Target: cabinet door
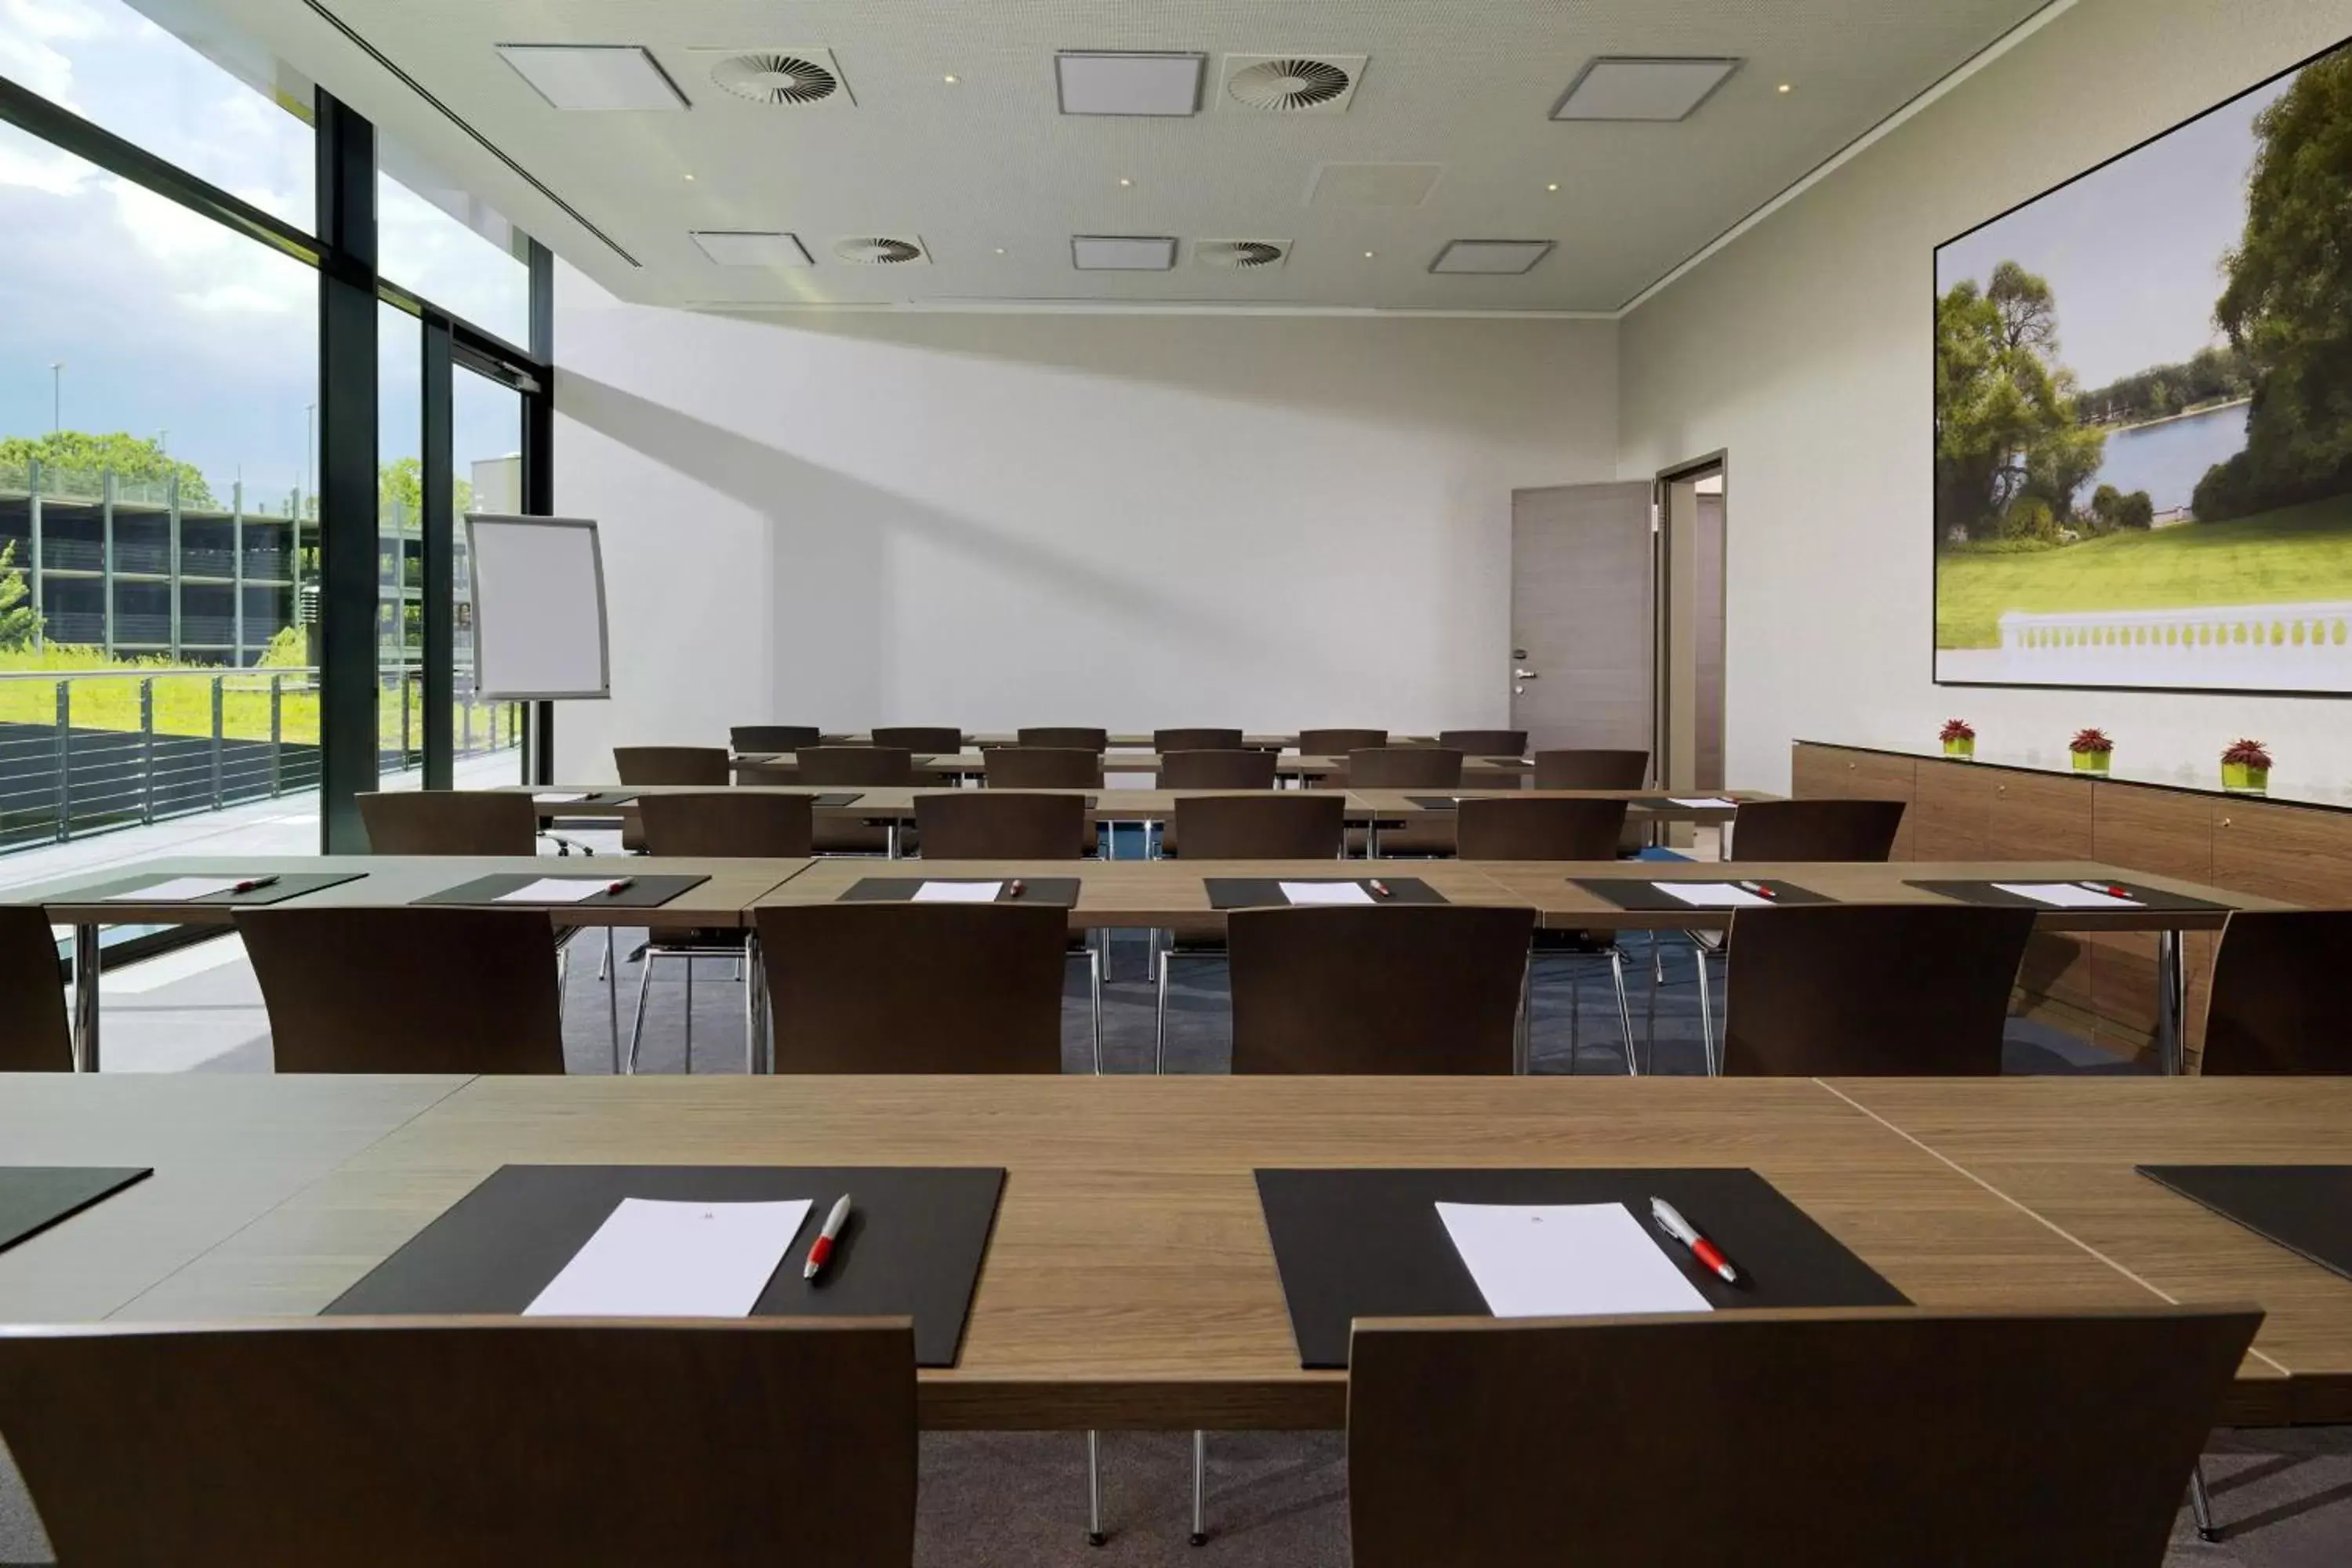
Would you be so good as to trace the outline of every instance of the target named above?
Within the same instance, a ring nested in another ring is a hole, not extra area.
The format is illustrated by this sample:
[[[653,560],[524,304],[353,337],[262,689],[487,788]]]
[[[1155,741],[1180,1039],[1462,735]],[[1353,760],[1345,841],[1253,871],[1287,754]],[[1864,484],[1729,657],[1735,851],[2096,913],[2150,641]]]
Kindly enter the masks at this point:
[[[2313,909],[2352,907],[2352,813],[2222,799],[2212,804],[2212,884]]]
[[[1982,839],[1983,858],[1992,860],[2074,859],[2090,858],[2093,845],[2093,786],[2090,781],[2005,771],[1986,774],[1990,784]],[[2091,951],[2079,934],[2038,931],[2030,942],[2020,982],[2029,1005],[2045,997],[2087,1012],[2094,1007]]]
[[[1922,861],[1966,861],[1985,859],[1985,846],[1998,771],[1980,768],[1971,763],[1921,761],[1917,763],[1913,806],[1913,858]]]
[[[2094,785],[2094,858],[2116,868],[2213,883],[2215,804],[2206,796],[2106,782]],[[2101,1021],[2103,1044],[2136,1052],[2150,1041],[2156,1020],[2156,936],[2117,933],[2092,938],[2094,1007]],[[2210,980],[2213,938],[2209,932],[2186,933],[2182,957],[2189,974],[2189,1047],[2192,1054],[2201,1044],[2205,996]]]
[[[1931,765],[1916,762],[1913,758],[1799,742],[1792,750],[1792,791],[1795,798],[1875,799],[1914,801],[1916,769]],[[1907,810],[1890,858],[1896,859],[1911,859],[1914,809]]]

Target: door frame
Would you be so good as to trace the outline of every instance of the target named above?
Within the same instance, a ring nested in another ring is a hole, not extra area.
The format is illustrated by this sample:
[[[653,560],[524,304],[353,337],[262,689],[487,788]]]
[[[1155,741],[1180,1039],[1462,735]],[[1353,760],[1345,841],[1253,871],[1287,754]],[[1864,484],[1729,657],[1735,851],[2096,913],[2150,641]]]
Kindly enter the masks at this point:
[[[1654,603],[1654,704],[1652,725],[1654,750],[1654,775],[1664,788],[1671,779],[1674,762],[1673,686],[1674,584],[1672,567],[1670,497],[1674,484],[1716,472],[1722,478],[1726,527],[1724,574],[1727,640],[1728,529],[1731,465],[1727,448],[1720,447],[1655,470],[1652,489]]]

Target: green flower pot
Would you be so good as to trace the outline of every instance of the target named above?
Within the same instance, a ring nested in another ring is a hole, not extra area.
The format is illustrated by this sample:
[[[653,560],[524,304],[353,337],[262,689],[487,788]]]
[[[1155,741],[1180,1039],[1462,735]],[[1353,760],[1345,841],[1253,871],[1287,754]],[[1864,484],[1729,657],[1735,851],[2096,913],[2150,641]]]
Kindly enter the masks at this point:
[[[1944,755],[1965,759],[1972,759],[1976,743],[1973,738],[1946,740],[1941,742]]]
[[[2221,765],[2225,790],[2252,794],[2266,793],[2269,769],[2253,767],[2248,763],[2224,763]]]
[[[2112,752],[2074,752],[2071,753],[2074,771],[2104,776],[2109,774]]]

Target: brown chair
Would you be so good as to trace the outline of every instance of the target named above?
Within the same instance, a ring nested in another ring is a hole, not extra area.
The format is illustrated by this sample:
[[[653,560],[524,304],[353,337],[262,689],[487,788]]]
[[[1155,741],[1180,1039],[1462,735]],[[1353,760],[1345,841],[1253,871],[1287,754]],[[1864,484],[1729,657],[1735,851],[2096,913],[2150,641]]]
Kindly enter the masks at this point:
[[[1462,752],[1467,755],[1488,756],[1519,756],[1525,752],[1528,733],[1523,730],[1447,730],[1439,732],[1437,746]]]
[[[1648,780],[1649,754],[1646,751],[1575,749],[1536,752],[1533,787],[1538,790],[1633,790],[1643,788]]]
[[[562,1074],[565,1068],[559,985],[550,950],[551,921],[543,910],[446,908],[237,908],[233,916],[265,998],[277,1070],[283,1072]]]
[[[1097,728],[1069,727],[1022,727],[1015,731],[1017,744],[1022,748],[1085,750],[1099,754],[1108,750],[1108,731]]]
[[[1243,749],[1204,750],[1163,751],[1157,783],[1161,789],[1228,789],[1271,790],[1276,784],[1276,754],[1269,751]]]
[[[1780,1076],[1988,1076],[2000,1074],[2008,1004],[2035,921],[2034,910],[1956,905],[1796,906],[1734,912],[1721,1068],[1726,1074]]]
[[[1514,1070],[1534,911],[1530,909],[1466,905],[1243,909],[1227,916],[1233,1017],[1233,1071],[1237,1074],[1507,1074]]]
[[[2151,1307],[2070,1313],[1934,1314],[1906,1309],[1740,1311],[1580,1321],[1358,1321],[1348,1374],[1348,1499],[1355,1568],[1551,1568],[1559,1563],[1772,1563],[1814,1560],[1859,1564],[2159,1564],[2184,1487],[2263,1315],[2256,1308]]]
[[[2213,966],[2200,1069],[2207,1076],[2271,1074],[2352,1074],[2352,1034],[2344,1018],[2339,987],[2352,970],[2352,910],[2266,911],[2229,914]]]
[[[796,752],[804,748],[821,745],[824,732],[816,726],[787,725],[743,725],[730,728],[730,747],[737,753]]]
[[[877,901],[760,907],[755,913],[772,1005],[775,1070],[780,1073],[1060,1073],[1061,1010],[1068,930],[1066,910],[1048,904],[967,905]]]
[[[1733,821],[1729,859],[1747,861],[1829,861],[1885,862],[1889,858],[1906,806],[1905,802],[1859,799],[1810,799],[1748,803],[1740,806]]]
[[[1084,855],[1087,835],[1086,799],[1076,795],[1036,794],[1001,790],[953,790],[919,795],[915,801],[917,827],[925,860],[966,859],[1078,859]]]
[[[1349,787],[1361,789],[1459,788],[1462,784],[1464,753],[1456,750],[1432,746],[1387,747],[1356,749],[1348,754],[1347,781]]]
[[[359,794],[357,802],[371,853],[387,856],[531,856],[537,853],[538,810],[530,795],[520,793],[450,790]]]
[[[191,1568],[296,1562],[374,1568],[423,1563],[467,1568],[525,1563],[712,1564],[778,1559],[856,1568],[903,1568],[913,1559],[918,1460],[913,1336],[907,1320],[712,1320],[689,1323],[511,1318],[323,1318],[271,1323],[164,1327],[117,1324],[15,1330],[0,1337],[0,1396],[8,1446],[63,1563],[169,1563]]]
[[[1079,748],[1043,748],[1025,745],[992,748],[985,752],[985,784],[991,788],[1028,789],[1097,789],[1103,786],[1104,770],[1101,752]]]
[[[1388,744],[1388,731],[1374,729],[1322,729],[1300,731],[1297,739],[1297,750],[1301,755],[1343,757],[1357,750],[1383,747]]]
[[[809,795],[731,791],[646,795],[640,802],[647,853],[656,857],[692,858],[802,858],[813,853],[813,808]],[[656,962],[676,959],[684,963],[684,1068],[692,1071],[694,959],[720,958],[734,963],[739,981],[745,938],[741,928],[702,929],[655,927],[639,953],[642,968],[627,1055],[627,1071],[635,1072],[646,1018],[648,990]],[[756,1059],[757,1044],[751,1016],[751,997],[746,994],[746,1071]]]
[[[902,749],[918,755],[952,755],[961,752],[965,743],[964,732],[959,728],[930,726],[875,727],[868,735],[874,747]]]
[[[1244,732],[1238,729],[1205,728],[1170,728],[1154,730],[1152,749],[1164,756],[1171,752],[1205,751],[1237,751],[1245,749]]]
[[[727,786],[732,779],[730,756],[726,748],[678,746],[614,747],[613,752],[618,781],[624,785],[701,786]],[[621,821],[621,844],[625,852],[643,852],[644,845],[641,812],[633,805],[624,809]]]
[[[74,1067],[71,1036],[63,998],[63,973],[52,929],[45,911],[37,906],[0,906],[0,1072],[72,1071]]]

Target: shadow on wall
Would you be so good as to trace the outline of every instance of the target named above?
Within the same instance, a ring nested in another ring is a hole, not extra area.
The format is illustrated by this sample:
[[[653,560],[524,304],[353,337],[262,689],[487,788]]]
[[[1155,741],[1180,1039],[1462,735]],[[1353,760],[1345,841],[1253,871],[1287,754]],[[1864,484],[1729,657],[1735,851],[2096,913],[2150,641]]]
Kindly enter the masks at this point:
[[[1347,674],[1304,644],[1284,640],[1277,628],[1185,603],[1152,588],[1147,574],[1117,575],[1089,563],[802,458],[592,377],[560,371],[555,387],[559,413],[692,480],[714,489],[779,525],[778,497],[790,496],[795,511],[808,518],[845,520],[825,531],[876,531],[937,546],[1013,580],[1050,585],[1098,610],[1117,614],[1143,630],[1184,642],[1255,650],[1255,657],[1337,678]],[[884,563],[861,552],[870,581],[829,583],[828,595],[877,595]],[[812,554],[819,564],[835,553],[818,538]]]

